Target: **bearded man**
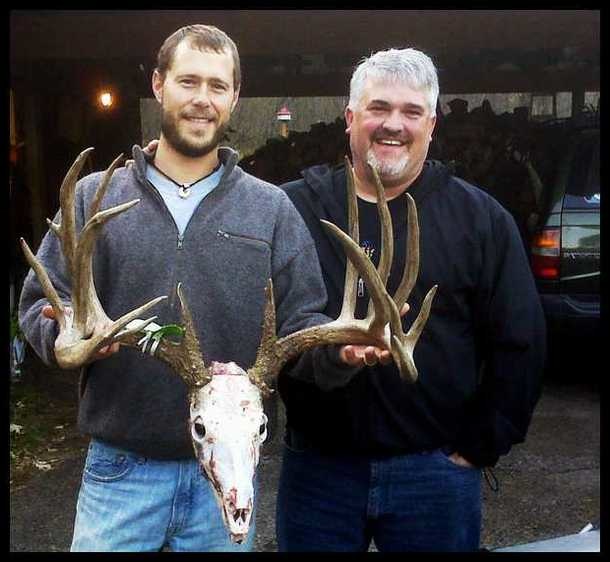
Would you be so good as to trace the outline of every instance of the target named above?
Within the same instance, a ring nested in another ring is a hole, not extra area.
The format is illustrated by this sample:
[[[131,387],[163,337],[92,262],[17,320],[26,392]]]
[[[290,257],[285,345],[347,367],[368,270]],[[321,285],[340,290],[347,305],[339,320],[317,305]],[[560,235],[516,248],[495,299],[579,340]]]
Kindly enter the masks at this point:
[[[283,335],[329,319],[315,312],[323,309],[326,297],[313,241],[299,215],[283,191],[242,171],[236,164],[239,155],[232,149],[218,146],[239,98],[240,66],[236,45],[224,32],[210,25],[194,25],[181,28],[165,40],[158,54],[158,65],[152,77],[153,92],[162,109],[162,133],[154,157],[134,146],[133,164],[116,170],[104,198],[104,209],[138,198],[138,206],[114,219],[97,242],[94,257],[94,282],[103,308],[113,319],[160,295],[170,296],[153,310],[161,324],[180,323],[180,306],[175,292],[179,283],[190,306],[201,348],[207,362],[253,364],[260,341],[267,280],[273,279],[279,333]],[[251,551],[255,529],[253,512],[248,536],[231,543],[211,486],[200,472],[188,431],[187,385],[163,363],[136,350],[116,345],[101,350],[81,374],[78,426],[91,439],[79,494],[71,551]],[[52,310],[33,271],[28,272],[20,302],[20,324],[30,344],[47,364],[55,364],[54,345],[58,332]],[[36,254],[65,304],[69,305],[70,284],[57,238],[48,232]],[[76,227],[80,231],[102,173],[94,173],[78,181],[76,199]]]

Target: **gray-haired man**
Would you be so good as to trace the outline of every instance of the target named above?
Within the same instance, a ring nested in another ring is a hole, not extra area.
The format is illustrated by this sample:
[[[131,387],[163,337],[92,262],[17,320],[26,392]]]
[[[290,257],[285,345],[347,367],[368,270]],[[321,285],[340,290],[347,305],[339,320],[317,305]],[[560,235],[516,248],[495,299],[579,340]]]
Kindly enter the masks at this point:
[[[420,375],[415,385],[401,380],[395,364],[366,366],[350,377],[333,378],[310,368],[317,384],[300,381],[285,371],[279,378],[279,391],[286,405],[287,431],[277,504],[277,537],[280,551],[365,551],[373,539],[379,551],[471,551],[479,548],[481,516],[481,469],[492,465],[516,443],[523,442],[539,392],[545,345],[545,326],[540,304],[515,222],[497,202],[481,190],[452,175],[442,164],[425,160],[435,127],[438,86],[436,70],[428,55],[413,49],[390,49],[363,60],[352,76],[349,103],[345,113],[357,187],[361,244],[376,264],[379,256],[380,232],[372,167],[376,168],[384,185],[394,227],[395,260],[388,283],[390,294],[397,289],[405,258],[406,190],[413,196],[419,214],[421,259],[419,277],[409,299],[411,313],[402,318],[405,333],[417,314],[429,286],[439,283],[430,317],[413,355]],[[321,218],[346,227],[346,173],[344,167],[317,166],[304,171],[302,179],[282,186],[305,220],[316,244],[329,299],[325,313],[334,318],[342,304],[344,256],[320,225]],[[363,318],[369,301],[365,285],[360,286],[357,309]]]

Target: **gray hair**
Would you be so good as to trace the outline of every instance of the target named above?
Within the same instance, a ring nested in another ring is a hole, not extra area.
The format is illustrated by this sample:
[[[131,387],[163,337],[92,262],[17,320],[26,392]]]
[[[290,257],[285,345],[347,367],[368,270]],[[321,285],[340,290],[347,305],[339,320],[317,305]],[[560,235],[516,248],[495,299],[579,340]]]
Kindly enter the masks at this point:
[[[411,48],[405,49],[391,49],[377,52],[368,57],[362,59],[353,74],[350,83],[350,95],[348,107],[354,109],[355,105],[360,101],[365,83],[369,78],[386,80],[398,83],[407,83],[410,87],[423,91],[426,95],[431,114],[436,114],[436,108],[439,91],[437,71],[430,57],[418,50]]]

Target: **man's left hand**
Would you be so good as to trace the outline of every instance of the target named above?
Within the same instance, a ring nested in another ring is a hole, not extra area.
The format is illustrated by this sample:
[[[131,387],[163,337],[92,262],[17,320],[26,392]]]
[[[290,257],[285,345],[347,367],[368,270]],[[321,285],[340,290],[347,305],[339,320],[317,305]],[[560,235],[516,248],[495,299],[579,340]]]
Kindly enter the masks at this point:
[[[354,367],[373,366],[378,363],[384,365],[390,363],[392,359],[390,351],[388,350],[373,346],[357,345],[345,345],[340,348],[339,357],[346,365]],[[405,302],[400,311],[400,317],[404,316],[409,310],[409,305]]]

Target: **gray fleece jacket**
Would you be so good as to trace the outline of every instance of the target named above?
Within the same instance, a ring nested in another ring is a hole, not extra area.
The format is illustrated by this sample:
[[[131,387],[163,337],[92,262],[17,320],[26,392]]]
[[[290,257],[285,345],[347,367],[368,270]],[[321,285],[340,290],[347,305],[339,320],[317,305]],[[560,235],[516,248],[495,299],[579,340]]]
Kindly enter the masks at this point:
[[[237,152],[222,147],[218,155],[226,168],[218,186],[197,207],[183,235],[179,236],[173,219],[157,190],[145,179],[145,155],[137,145],[133,148],[134,166],[116,170],[104,198],[102,209],[139,198],[141,203],[107,222],[98,240],[94,255],[95,286],[105,312],[113,319],[160,295],[170,297],[152,309],[160,324],[180,322],[176,285],[181,282],[195,321],[205,363],[234,361],[245,369],[253,364],[260,339],[266,280],[273,278],[279,335],[330,320],[318,312],[325,308],[326,294],[314,243],[299,214],[282,190],[248,174],[236,166]],[[82,370],[78,422],[81,432],[151,458],[172,459],[193,456],[186,424],[188,417],[187,389],[183,381],[163,363],[134,349],[122,347],[119,353],[89,365]],[[54,364],[53,346],[58,333],[56,322],[42,317],[41,310],[47,302],[36,277],[30,269],[24,284],[19,307],[20,324],[30,344],[47,364]],[[37,253],[62,299],[69,304],[70,283],[56,236],[47,233]],[[76,198],[77,229],[82,228],[84,215],[102,176],[101,171],[79,180]]]

